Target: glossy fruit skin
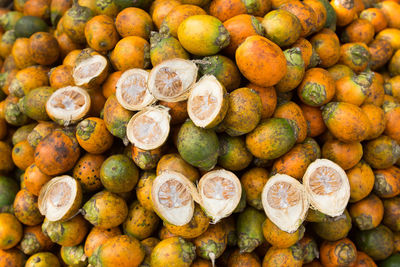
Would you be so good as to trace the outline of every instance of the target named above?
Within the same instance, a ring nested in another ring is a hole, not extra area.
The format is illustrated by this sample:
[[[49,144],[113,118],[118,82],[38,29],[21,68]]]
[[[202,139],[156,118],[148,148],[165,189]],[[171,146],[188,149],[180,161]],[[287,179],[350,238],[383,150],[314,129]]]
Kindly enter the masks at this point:
[[[153,250],[150,257],[151,257],[150,266],[166,266],[189,267],[196,256],[195,250],[195,246],[191,243],[180,237],[172,237],[163,240],[156,245]]]
[[[346,237],[352,227],[351,217],[350,216],[346,209],[344,213],[344,214],[337,217],[332,220],[328,220],[326,221],[314,223],[313,226],[317,235],[324,239],[325,240],[332,241],[336,241]]]
[[[42,225],[42,229],[43,233],[47,235],[51,240],[53,242],[63,246],[74,246],[80,244],[84,239],[89,229],[87,221],[80,215],[78,215],[67,221],[63,221],[51,222],[45,219]]]
[[[122,198],[115,194],[107,191],[101,191],[90,198],[84,205],[82,209],[85,219],[95,226],[102,228],[112,228],[117,226],[121,224],[126,219],[128,212],[128,208],[125,202]]]
[[[145,253],[143,248],[140,243],[136,238],[130,237],[126,235],[119,235],[109,239],[99,247],[95,251],[89,259],[89,263],[95,266],[109,267],[118,265],[119,266],[131,266],[135,267],[139,266],[145,257]]]
[[[139,241],[149,237],[154,233],[158,226],[160,220],[158,216],[152,211],[146,210],[138,201],[134,201],[129,208],[128,216],[123,225],[124,233],[131,237],[136,237]]]
[[[280,118],[272,118],[264,121],[259,124],[251,133],[247,134],[246,139],[246,145],[250,152],[256,157],[263,159],[274,159],[279,157],[283,155],[293,147],[296,141],[297,137],[297,133],[289,120]]]
[[[196,205],[195,208],[193,216],[189,223],[186,224],[181,226],[176,226],[165,221],[164,220],[164,224],[168,231],[174,235],[189,239],[195,238],[206,232],[209,226],[210,222],[210,220],[200,206]]]
[[[144,39],[140,37],[136,36],[129,36],[122,39],[116,44],[114,49],[110,55],[111,62],[115,69],[120,71],[124,71],[128,69],[135,68],[147,68],[150,64],[150,46],[148,42]],[[126,52],[129,51],[129,54]]]
[[[209,129],[203,129],[195,126],[192,121],[186,121],[181,127],[178,134],[177,145],[178,150],[181,157],[190,164],[201,169],[208,170],[212,169],[216,165],[218,157],[218,150],[219,144],[218,139],[216,134],[213,130]]]
[[[42,222],[44,218],[39,211],[38,206],[38,200],[36,196],[32,194],[28,191],[22,188],[17,194],[14,201],[13,207],[15,215],[20,222],[26,225],[33,226],[38,224]]]
[[[355,242],[360,250],[364,252],[368,255],[375,260],[383,260],[390,256],[393,250],[393,234],[391,230],[383,225],[381,225],[373,229],[364,231],[357,232],[355,239]]]
[[[275,85],[283,78],[286,73],[287,68],[286,63],[286,59],[281,49],[277,45],[265,38],[260,36],[251,36],[245,40],[238,48],[235,55],[237,65],[242,74],[251,82],[262,87],[267,87]],[[257,74],[261,71],[265,71],[271,74],[267,76],[261,76]],[[264,59],[256,62],[250,60],[251,57],[255,57]]]
[[[23,229],[21,224],[14,215],[7,213],[0,213],[0,230],[1,228],[0,235],[0,249],[4,250],[9,249],[17,245],[20,240],[21,240],[23,233]]]
[[[93,227],[89,233],[86,239],[84,247],[85,255],[88,257],[90,257],[96,249],[106,242],[109,239],[113,237],[121,235],[121,230],[118,228],[111,228],[105,229],[97,227]]]
[[[265,36],[272,41],[281,47],[289,46],[296,42],[300,36],[301,32],[302,26],[299,19],[293,14],[288,11],[279,9],[270,12],[266,14],[262,22],[266,32]]]
[[[321,245],[320,250],[320,255],[321,263],[325,266],[352,266],[356,262],[357,256],[357,251],[354,243],[347,238],[345,238],[340,240],[332,242],[326,241]]]
[[[25,266],[28,267],[45,267],[49,266],[60,267],[60,262],[57,257],[53,254],[49,252],[41,252],[33,255],[28,259]]]

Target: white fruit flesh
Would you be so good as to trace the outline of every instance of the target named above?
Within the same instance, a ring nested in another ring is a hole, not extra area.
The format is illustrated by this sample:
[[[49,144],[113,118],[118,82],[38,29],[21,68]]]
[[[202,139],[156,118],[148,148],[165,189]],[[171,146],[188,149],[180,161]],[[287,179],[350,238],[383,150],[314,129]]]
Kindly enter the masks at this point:
[[[81,61],[74,67],[73,72],[73,76],[75,83],[77,86],[86,85],[88,84],[94,79],[103,73],[107,67],[108,62],[106,58],[100,55],[93,55],[84,60]]]
[[[171,224],[179,226],[185,225],[192,219],[194,211],[194,204],[193,193],[197,193],[193,183],[187,178],[178,172],[167,171],[159,175],[154,179],[151,193],[154,210],[158,213],[161,218]]]
[[[232,213],[239,203],[242,191],[240,181],[235,174],[229,171],[221,169],[222,170],[217,170],[211,171],[202,176],[199,182],[198,187],[200,202],[199,204],[203,207],[208,216],[210,216],[214,223],[216,223],[220,220],[228,216]]]
[[[185,100],[188,98],[192,84],[196,81],[198,68],[192,61],[177,58],[175,59],[167,60],[161,63],[152,69],[149,75],[148,84],[149,91],[156,99],[169,102],[177,102]]]
[[[264,210],[269,219],[282,230],[291,233],[296,231],[303,222],[307,213],[309,206],[309,202],[303,185],[296,179],[290,176],[282,174],[277,174],[269,178],[262,191],[262,202]]]
[[[61,88],[56,91],[51,95],[46,104],[46,110],[50,117],[52,117],[56,119],[65,121],[65,124],[74,123],[76,122],[85,116],[89,110],[91,102],[90,97],[87,91],[79,87],[75,86],[66,86],[68,87]]]
[[[203,76],[196,84],[195,83],[192,87],[190,95],[188,99],[188,114],[190,118],[196,126],[204,128],[211,124],[216,118],[219,114],[223,105],[225,91],[220,83],[214,76],[210,75]]]
[[[147,71],[140,69],[131,69],[124,72],[121,76],[117,82],[116,87],[116,97],[119,103],[126,109],[134,111],[140,110],[149,105],[155,102],[156,100],[150,93],[147,88],[147,82],[149,74]]]
[[[325,159],[318,159],[309,166],[303,178],[303,183],[310,200],[312,207],[325,214],[333,217],[341,215],[344,211],[350,198],[350,187],[347,175],[341,167],[332,161]]]
[[[57,177],[53,178],[43,186],[40,192],[38,199],[38,205],[40,213],[46,217],[50,221],[57,221],[62,219],[69,211],[74,204],[77,197],[78,187],[79,185],[77,180],[72,177],[67,175]]]
[[[141,149],[148,150],[155,149],[161,146],[166,140],[169,134],[170,126],[170,116],[168,113],[168,108],[161,106],[156,106],[152,107],[148,107],[139,112],[132,117],[129,122],[127,126],[127,137],[129,141],[137,147]]]

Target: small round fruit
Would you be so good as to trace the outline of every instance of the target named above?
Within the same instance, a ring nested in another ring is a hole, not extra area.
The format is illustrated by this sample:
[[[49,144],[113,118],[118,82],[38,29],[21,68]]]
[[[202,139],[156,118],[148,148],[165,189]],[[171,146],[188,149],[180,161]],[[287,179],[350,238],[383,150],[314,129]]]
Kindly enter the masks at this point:
[[[86,23],[84,32],[86,40],[89,46],[95,50],[101,52],[105,52],[110,50],[114,48],[119,39],[118,33],[115,26],[114,27],[114,22],[112,18],[108,16],[104,15],[99,15],[92,18]]]
[[[209,15],[194,15],[196,16],[191,16],[183,21],[178,28],[178,38],[183,47],[189,52],[195,55],[202,56],[208,56],[213,55],[217,53],[229,44],[230,38],[229,33],[223,25],[221,21],[214,17]]]
[[[56,62],[60,55],[60,51],[58,43],[56,39],[52,34],[45,32],[38,32],[34,34],[29,38],[29,52],[32,59],[34,61],[38,64],[43,65],[50,65]]]
[[[129,36],[120,40],[115,46],[114,50],[111,52],[110,57],[111,62],[116,70],[123,71],[133,68],[147,68],[150,64],[150,46],[148,42],[144,39],[140,37],[136,36]]]
[[[61,265],[59,260],[53,253],[47,252],[41,252],[33,255],[28,259],[25,265],[25,267],[45,267],[49,266],[60,267]]]
[[[33,226],[38,224],[42,222],[44,218],[40,212],[38,206],[38,198],[25,189],[21,189],[17,194],[14,200],[13,206],[13,210],[14,214],[20,222],[26,225]]]
[[[357,256],[357,251],[356,247],[352,241],[347,238],[336,241],[326,241],[321,245],[320,250],[320,255],[321,263],[325,266],[352,266],[356,262]]]
[[[163,240],[156,245],[153,250],[151,254],[151,266],[170,266],[185,267],[189,267],[196,256],[195,247],[193,244],[180,237],[172,237]]]
[[[4,250],[9,249],[17,245],[22,238],[23,233],[23,229],[21,224],[14,215],[7,213],[0,213],[0,249]]]
[[[85,254],[87,257],[91,257],[94,252],[99,247],[103,244],[109,239],[113,237],[121,235],[121,231],[118,227],[105,229],[97,227],[93,227],[89,233],[86,239],[84,247]]]
[[[112,146],[113,142],[113,138],[112,134],[108,131],[105,123],[102,119],[95,117],[90,117],[85,119],[78,124],[76,128],[76,137],[78,142],[80,146],[88,152],[94,154],[99,154],[103,153],[108,150]]]

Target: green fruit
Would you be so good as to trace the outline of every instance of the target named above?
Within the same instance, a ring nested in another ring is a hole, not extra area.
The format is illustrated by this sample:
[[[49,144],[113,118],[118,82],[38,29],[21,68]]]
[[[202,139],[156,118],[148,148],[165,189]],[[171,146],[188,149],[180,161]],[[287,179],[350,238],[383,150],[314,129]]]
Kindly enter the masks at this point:
[[[46,110],[46,102],[55,90],[50,87],[39,87],[29,92],[26,96],[22,98],[22,109],[25,114],[32,119],[37,120],[49,120]]]
[[[383,260],[387,258],[392,254],[394,247],[394,243],[393,234],[391,230],[384,225],[380,225],[374,229],[363,231],[356,232],[355,241],[358,249],[364,252],[369,255],[372,259],[377,260]]]
[[[14,29],[18,21],[22,18],[23,18],[23,14],[21,12],[15,11],[10,11],[0,16],[0,26],[7,31],[10,30]]]
[[[17,182],[14,180],[8,177],[4,176],[0,176],[0,212],[4,211],[3,210],[3,209],[8,210],[11,205],[13,204],[15,196],[19,190],[19,186]]]
[[[336,29],[336,22],[337,18],[336,13],[334,9],[328,0],[317,0],[323,4],[327,12],[327,16],[325,24],[325,26],[323,27],[331,29],[333,31],[337,30]]]
[[[177,39],[170,35],[164,36],[157,32],[153,31],[150,34],[150,59],[153,66],[157,65],[163,61],[170,59],[176,58],[189,59],[189,55]]]
[[[397,254],[394,254],[385,260],[381,262],[379,266],[382,267],[396,267],[400,266],[400,253],[395,253]]]
[[[25,16],[21,18],[20,18],[15,25],[15,35],[17,38],[24,37],[28,38],[32,35],[37,32],[47,32],[49,28],[47,24],[41,19],[37,17],[31,16]]]
[[[87,266],[88,261],[87,257],[84,252],[84,248],[82,244],[81,245],[68,247],[64,246],[62,246],[60,252],[62,260],[69,266],[76,267],[82,267]]]
[[[313,228],[315,231],[315,233],[323,239],[330,241],[336,241],[346,237],[352,226],[351,218],[346,209],[344,213],[344,214],[334,218],[333,219],[328,221],[315,223],[313,224]]]
[[[178,133],[177,143],[177,147],[180,154],[183,159],[190,164],[203,170],[210,170],[216,165],[218,157],[219,145],[218,137],[214,131],[210,129],[206,129],[200,128],[195,126],[192,121],[186,121],[181,127]]]
[[[121,154],[117,154],[111,156],[104,161],[101,167],[100,173],[100,177],[101,181],[105,188],[111,192],[116,193],[130,192],[135,186],[138,180],[139,174],[138,169],[134,163],[130,158],[125,155]]]
[[[265,240],[263,233],[262,226],[263,222],[265,221],[266,217],[264,212],[259,211],[252,207],[247,207],[243,212],[239,214],[237,221],[237,225],[236,229],[238,238],[238,245],[241,253],[250,253],[257,247],[262,244]]]
[[[237,171],[245,169],[251,162],[253,158],[252,154],[247,150],[243,137],[237,136],[239,137],[232,137],[226,134],[221,134],[223,135],[219,135],[220,151],[218,159],[218,164],[222,167],[229,170],[233,171]]]
[[[296,141],[297,137],[297,131],[296,127],[293,122],[293,121],[281,118],[270,118],[265,121],[261,122],[253,131],[246,136],[246,143],[247,147],[252,154],[256,157],[263,159],[275,159],[283,155],[291,149],[294,145]]]
[[[12,144],[15,145],[20,142],[26,140],[28,136],[37,125],[37,123],[30,123],[32,124],[25,125],[18,128],[15,132],[12,137]]]

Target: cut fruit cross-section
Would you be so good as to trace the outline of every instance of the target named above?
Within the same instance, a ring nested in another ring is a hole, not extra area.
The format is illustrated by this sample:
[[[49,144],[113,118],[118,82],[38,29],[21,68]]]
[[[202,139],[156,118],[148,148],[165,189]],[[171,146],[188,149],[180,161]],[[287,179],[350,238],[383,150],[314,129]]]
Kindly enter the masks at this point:
[[[216,223],[220,220],[230,215],[238,205],[242,194],[242,189],[240,181],[234,173],[221,169],[217,170],[211,171],[202,176],[198,184],[198,188],[200,200],[200,204],[210,218]]]
[[[177,102],[185,100],[188,98],[192,84],[196,81],[198,69],[196,65],[192,61],[183,59],[176,58],[174,59],[164,61],[152,69],[149,75],[148,84],[148,88],[150,92],[156,99],[169,102]]]
[[[155,149],[161,146],[166,140],[169,134],[170,126],[170,116],[168,113],[169,109],[163,106],[150,106],[135,114],[130,120],[127,126],[127,137],[129,141],[137,147],[144,150],[148,150]]]
[[[46,216],[47,220],[54,221],[67,220],[77,214],[81,205],[82,201],[82,190],[80,185],[78,181],[72,177],[67,175],[57,177],[53,178],[43,186],[40,192],[38,199],[38,204],[39,210],[42,215]]]
[[[290,176],[282,174],[277,174],[269,178],[263,189],[262,196],[262,202],[264,210],[269,219],[282,230],[291,233],[297,231],[298,227],[303,223],[309,207],[309,202],[303,185],[296,179]]]
[[[204,128],[211,128],[217,126],[224,118],[228,110],[228,106],[227,93],[225,89],[217,79],[212,75],[206,75],[201,78],[197,83],[192,86],[191,92],[187,102],[188,110],[188,114],[190,118],[196,126]]]
[[[126,109],[134,111],[140,110],[149,105],[155,102],[156,100],[150,93],[147,88],[147,83],[149,72],[141,69],[131,69],[124,72],[119,79],[116,85],[116,97],[119,103]]]
[[[88,92],[81,88],[76,86],[67,86],[59,89],[52,94],[46,103],[46,110],[49,117],[58,123],[65,126],[78,122],[81,119],[87,114],[90,108],[91,102]]]
[[[325,214],[333,217],[341,215],[344,211],[350,198],[350,187],[347,175],[341,167],[332,161],[325,159],[318,159],[311,164],[310,164],[303,178],[303,183],[311,203],[312,207]]]
[[[73,75],[74,81],[77,86],[88,86],[101,83],[107,75],[108,69],[108,63],[107,59],[103,56],[98,54],[99,55],[92,55],[85,58],[77,63],[73,70]]]
[[[179,173],[171,171],[167,171],[158,176],[154,179],[151,191],[151,196],[154,210],[162,219],[173,225],[180,226],[187,224],[192,219],[194,211],[194,198],[197,193],[194,184],[187,178],[183,175]]]

